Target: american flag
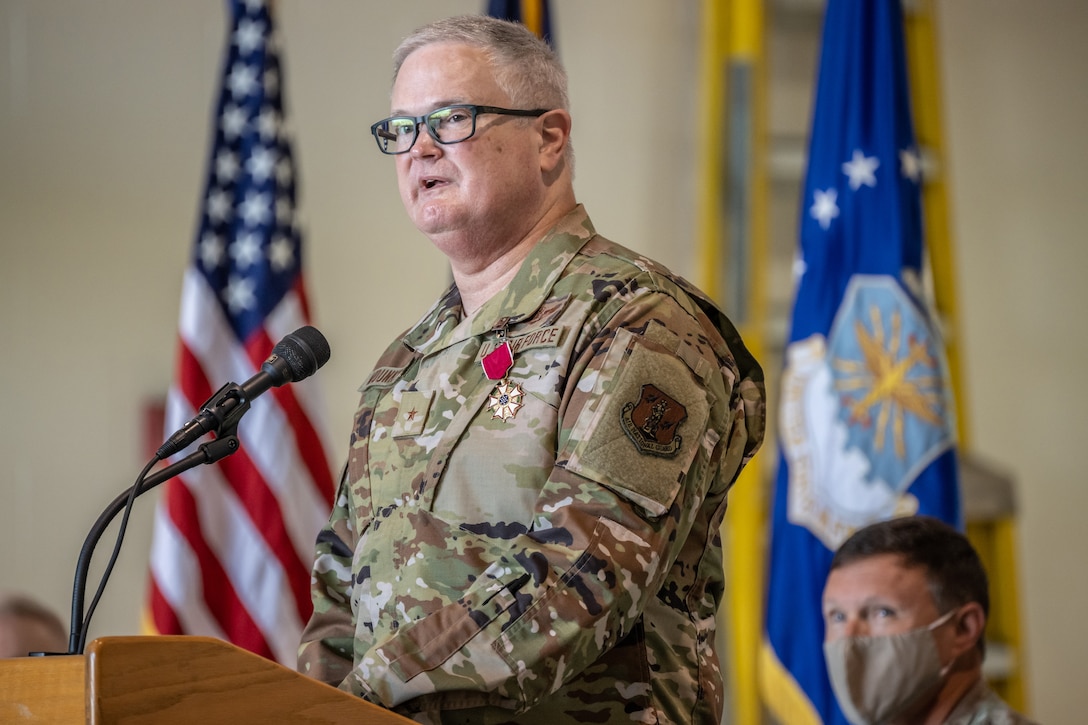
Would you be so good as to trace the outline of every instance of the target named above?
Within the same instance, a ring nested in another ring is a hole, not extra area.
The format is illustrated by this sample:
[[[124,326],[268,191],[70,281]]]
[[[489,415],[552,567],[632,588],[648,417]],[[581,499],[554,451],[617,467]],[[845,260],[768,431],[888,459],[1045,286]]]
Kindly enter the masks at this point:
[[[321,421],[324,413],[313,382],[276,388],[255,402],[239,427],[240,451],[215,465],[198,467],[167,484],[155,514],[148,599],[148,628],[160,634],[189,634],[219,637],[262,656],[294,666],[301,631],[310,614],[309,582],[314,540],[331,507],[333,476]],[[213,141],[194,248],[183,282],[176,377],[166,403],[166,433],[183,426],[223,382],[242,382],[256,373],[278,339],[310,321],[302,274],[302,237],[296,218],[296,172],[283,115],[283,81],[272,14],[262,0],[230,0],[231,21],[213,129]]]

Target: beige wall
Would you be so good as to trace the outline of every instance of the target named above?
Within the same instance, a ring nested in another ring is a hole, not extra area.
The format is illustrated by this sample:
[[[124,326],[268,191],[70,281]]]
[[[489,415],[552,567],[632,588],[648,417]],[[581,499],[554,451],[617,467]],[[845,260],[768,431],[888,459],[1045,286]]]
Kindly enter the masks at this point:
[[[1017,477],[1021,505],[1020,550],[1029,680],[1034,714],[1043,723],[1074,723],[1084,721],[1083,697],[1076,691],[1088,652],[1088,630],[1080,616],[1088,603],[1088,578],[1083,574],[1088,545],[1083,535],[1088,496],[1080,455],[1088,429],[1088,403],[1082,363],[1088,355],[1088,282],[1088,83],[1084,80],[1088,65],[1088,4],[1079,1],[945,0],[940,7],[951,195],[963,320],[964,374],[973,447],[989,459],[1000,463]]]
[[[133,480],[146,458],[141,407],[163,393],[171,377],[180,277],[188,255],[207,149],[210,106],[221,53],[224,14],[219,0],[0,0],[0,410],[0,587],[27,588],[67,615],[75,561],[84,537],[101,510]],[[1088,584],[1077,568],[1088,548],[1077,535],[1088,494],[1074,468],[1088,402],[1075,374],[1085,356],[1086,249],[1088,166],[1085,34],[1088,6],[1074,0],[941,0],[940,11],[950,174],[973,443],[978,450],[1017,474],[1023,508],[1020,548],[1033,711],[1044,723],[1076,722],[1081,708],[1068,685],[1088,648],[1088,631],[1072,614],[1088,609]],[[330,340],[334,358],[313,382],[323,387],[335,436],[345,438],[359,382],[389,337],[416,319],[447,278],[443,259],[406,222],[393,184],[392,165],[374,150],[366,128],[387,110],[388,56],[398,39],[416,25],[441,14],[479,11],[483,0],[423,0],[407,4],[279,0],[286,50],[287,96],[302,179],[302,207],[308,233],[308,283],[317,323]],[[646,0],[556,1],[560,50],[571,72],[578,164],[577,189],[603,233],[694,277],[695,115],[697,77],[698,3]],[[90,636],[137,632],[154,494],[140,500],[116,570]],[[99,546],[98,566],[107,559],[112,530]],[[647,108],[677,113],[655,119]]]

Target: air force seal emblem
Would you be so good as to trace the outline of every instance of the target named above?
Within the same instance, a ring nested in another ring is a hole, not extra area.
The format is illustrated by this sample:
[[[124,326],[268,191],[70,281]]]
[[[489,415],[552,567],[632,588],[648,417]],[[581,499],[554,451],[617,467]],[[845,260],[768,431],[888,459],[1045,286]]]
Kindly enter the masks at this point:
[[[882,519],[916,513],[919,501],[907,491],[916,478],[932,461],[954,444],[954,424],[941,344],[924,312],[893,277],[856,275],[850,281],[827,338],[819,333],[789,345],[783,379],[781,433],[783,451],[789,466],[787,513],[790,522],[807,528],[833,551],[857,528]]]
[[[628,438],[633,442],[640,453],[662,457],[672,457],[679,451],[682,441],[677,429],[687,416],[687,412],[684,406],[652,384],[644,384],[641,388],[640,399],[636,402],[628,402],[624,407],[621,414],[621,426]]]

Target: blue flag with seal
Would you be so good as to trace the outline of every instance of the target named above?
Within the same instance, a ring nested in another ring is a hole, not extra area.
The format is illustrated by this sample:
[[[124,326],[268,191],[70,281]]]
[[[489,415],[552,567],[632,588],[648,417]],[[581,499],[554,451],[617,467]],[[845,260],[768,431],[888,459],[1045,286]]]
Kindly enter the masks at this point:
[[[962,529],[953,404],[942,343],[923,296],[920,156],[912,129],[901,5],[895,1],[829,0],[826,6],[821,55],[800,224],[800,248],[795,264],[796,290],[780,398],[778,467],[772,516],[765,631],[760,670],[761,691],[768,707],[783,723],[846,723],[830,687],[823,656],[822,590],[833,552],[854,530],[881,519],[916,514],[935,516]]]

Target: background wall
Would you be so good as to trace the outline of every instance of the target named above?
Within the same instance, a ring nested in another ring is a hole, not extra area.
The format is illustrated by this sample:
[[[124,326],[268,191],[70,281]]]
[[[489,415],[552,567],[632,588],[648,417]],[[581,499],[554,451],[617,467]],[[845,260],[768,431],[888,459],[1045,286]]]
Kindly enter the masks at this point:
[[[181,275],[189,253],[207,153],[211,107],[223,46],[224,12],[220,0],[0,0],[0,435],[0,587],[30,590],[67,616],[76,556],[98,513],[131,482],[148,456],[143,406],[163,395],[172,374]],[[1088,548],[1077,535],[1088,498],[1078,466],[1088,401],[1077,371],[1088,354],[1085,331],[1088,206],[1088,87],[1084,82],[1088,6],[1076,0],[943,0],[938,3],[951,200],[964,330],[965,375],[974,449],[1016,475],[1022,507],[1020,548],[1029,688],[1035,717],[1046,723],[1077,722],[1082,708],[1069,682],[1082,670],[1088,635],[1078,615],[1088,608],[1088,581],[1077,569]],[[386,342],[420,315],[448,278],[444,259],[407,223],[396,192],[392,164],[373,149],[367,126],[388,111],[389,55],[401,36],[439,15],[482,10],[483,0],[421,0],[408,4],[278,0],[285,52],[288,117],[295,130],[307,240],[308,283],[317,326],[328,336],[334,356],[316,379],[329,402],[329,427],[345,441],[359,383]],[[576,189],[602,232],[696,279],[694,227],[699,2],[642,0],[557,1],[553,4],[559,49],[570,71],[578,159]],[[138,632],[154,493],[139,500],[122,553],[93,625],[90,637]],[[111,532],[99,547],[98,568],[108,556]]]
[[[1003,465],[1018,478],[1021,509],[1021,564],[1029,692],[1037,720],[1046,723],[1074,723],[1084,721],[1082,696],[1076,688],[1088,649],[1088,631],[1079,614],[1088,603],[1088,579],[1082,573],[1088,547],[1082,535],[1088,495],[1082,447],[1088,428],[1088,394],[1081,375],[1081,363],[1088,354],[1088,328],[1083,315],[1088,306],[1088,288],[1083,277],[1088,266],[1088,141],[1088,87],[1083,76],[1088,67],[1088,5],[1074,0],[1037,2],[957,0],[940,4],[951,200],[963,314],[964,375],[974,450]]]

